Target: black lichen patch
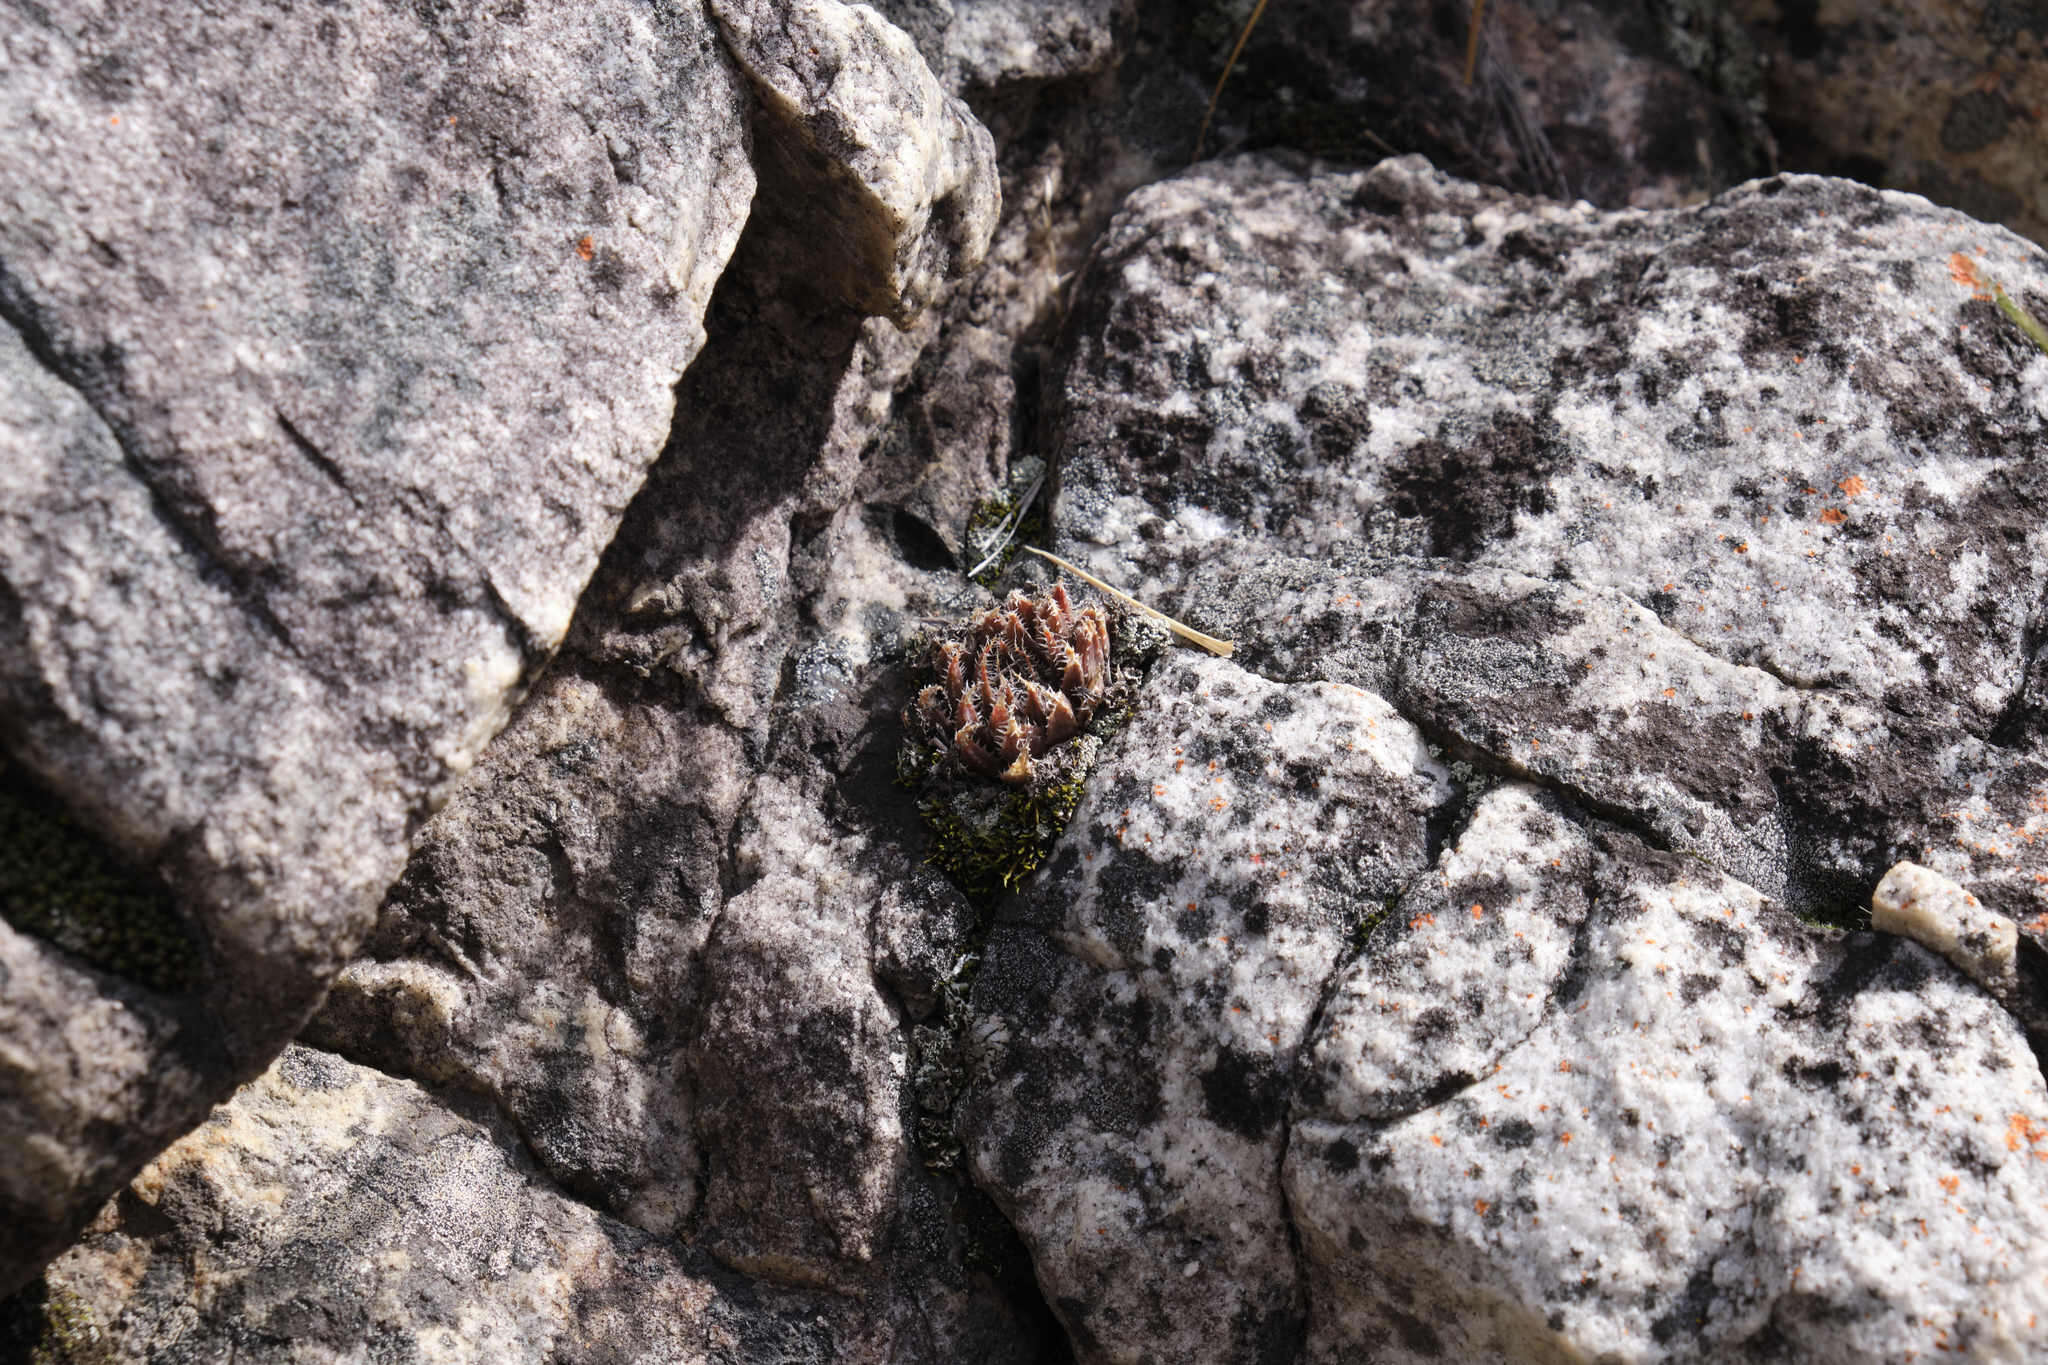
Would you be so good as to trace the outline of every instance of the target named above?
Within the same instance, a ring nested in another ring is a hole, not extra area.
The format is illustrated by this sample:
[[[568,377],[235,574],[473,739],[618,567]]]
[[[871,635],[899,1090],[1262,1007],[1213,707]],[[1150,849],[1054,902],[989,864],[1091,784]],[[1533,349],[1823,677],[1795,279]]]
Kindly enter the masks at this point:
[[[1548,478],[1569,464],[1569,453],[1553,423],[1536,424],[1515,414],[1503,414],[1463,439],[1448,432],[1410,448],[1388,476],[1390,505],[1398,516],[1423,518],[1430,530],[1429,553],[1464,561],[1513,534],[1515,518],[1521,514],[1537,515],[1547,510]]]
[[[1254,1141],[1262,1140],[1281,1117],[1286,1103],[1286,1078],[1271,1062],[1226,1047],[1220,1050],[1217,1061],[1200,1076],[1207,1118],[1230,1132]]]
[[[98,967],[159,992],[181,993],[197,987],[202,975],[202,954],[197,938],[175,908],[169,894],[154,878],[127,865],[19,769],[0,760],[0,916],[19,931],[44,939]]]

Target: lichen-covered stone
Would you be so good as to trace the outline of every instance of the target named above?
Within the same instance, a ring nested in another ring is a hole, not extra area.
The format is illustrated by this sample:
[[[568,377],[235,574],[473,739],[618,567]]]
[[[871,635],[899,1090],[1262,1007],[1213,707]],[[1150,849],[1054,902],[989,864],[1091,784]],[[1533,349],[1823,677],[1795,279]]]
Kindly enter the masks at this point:
[[[1234,661],[1280,685],[1363,686],[1440,750],[1461,790],[1433,876],[1414,878],[1350,965],[1334,964],[1317,1024],[1279,1102],[1287,1218],[1302,1251],[1240,1280],[1300,1286],[1299,1359],[1846,1359],[1960,1343],[2021,1356],[2038,1349],[2041,1072],[2013,1015],[1918,946],[1813,924],[1863,925],[1871,888],[1903,857],[1929,865],[2033,936],[2047,913],[2048,766],[2025,697],[2045,588],[2035,442],[2048,423],[2048,361],[1950,271],[1959,250],[2030,298],[2048,297],[2038,252],[1917,200],[1807,179],[1758,183],[1693,212],[1599,215],[1462,186],[1409,161],[1340,176],[1245,159],[1139,191],[1109,231],[1077,299],[1053,422],[1062,450],[1061,547],[1093,571],[1238,646]],[[977,1166],[1011,1208],[1085,1360],[1139,1360],[1167,1317],[1099,1267],[1170,1263],[1184,1225],[1240,1207],[1246,1176],[1195,1170],[1141,1188],[1148,1217],[1104,1218],[1086,1259],[1064,1252],[1075,1218],[996,1149]],[[1094,1018],[1045,946],[987,1008],[1040,1040]],[[1078,1069],[1062,1055],[977,1093],[967,1132],[1085,1130],[1020,1078]],[[1115,1072],[1150,1097],[1180,1038],[1120,1030]],[[1149,833],[1202,848],[1176,863],[1183,877],[1212,875],[1219,863],[1189,818]],[[1216,999],[1239,979],[1218,969],[1187,982],[1177,1000]],[[1108,981],[1133,992],[1145,969],[1110,956]]]
[[[1066,839],[1037,884],[999,919],[974,988],[970,1069],[977,1079],[961,1107],[963,1136],[977,1177],[1019,1224],[1055,1306],[1086,1359],[1292,1360],[1306,1309],[1277,1176],[1296,1073],[1329,976],[1354,949],[1369,920],[1427,865],[1430,819],[1452,796],[1447,772],[1427,754],[1419,734],[1377,698],[1338,684],[1274,685],[1223,661],[1181,654],[1162,661],[1140,694],[1129,727],[1108,743]]]
[[[2048,1342],[2041,1141],[2048,1138],[2048,1093],[2018,1025],[1963,977],[1916,946],[1885,937],[1814,930],[1701,863],[1653,854],[1629,838],[1586,838],[1522,786],[1491,792],[1434,878],[1410,891],[1369,953],[1338,979],[1312,1048],[1317,1078],[1297,1112],[1284,1171],[1316,1305],[1305,1361],[1526,1361],[1616,1354],[1640,1359],[1853,1361],[1953,1351],[2024,1359]]]
[[[2040,299],[2048,294],[2038,255],[2010,236],[1908,198],[1813,179],[1764,182],[1689,214],[1600,216],[1460,187],[1412,163],[1389,162],[1361,176],[1303,177],[1250,160],[1143,191],[1108,237],[1080,323],[1059,426],[1068,451],[1061,520],[1093,569],[1239,641],[1252,666],[1310,677],[1330,659],[1494,763],[1557,775],[1812,914],[1852,919],[1892,862],[1934,859],[2022,924],[2048,909],[2037,843],[2048,785],[2023,696],[2048,569],[2032,435],[2048,427],[2048,358],[1948,273],[1947,254],[1969,249]],[[1629,770],[1619,786],[1583,782],[1601,748]],[[1620,613],[1578,635],[1582,611]]]

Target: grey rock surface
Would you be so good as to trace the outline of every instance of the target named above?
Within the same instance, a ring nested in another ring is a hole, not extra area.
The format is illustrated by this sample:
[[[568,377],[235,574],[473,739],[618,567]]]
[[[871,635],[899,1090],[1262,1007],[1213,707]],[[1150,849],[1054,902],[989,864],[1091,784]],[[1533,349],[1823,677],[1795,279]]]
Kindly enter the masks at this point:
[[[433,1362],[664,1361],[711,1362],[1004,1359],[1002,1339],[933,1343],[908,1302],[892,1318],[839,1295],[776,1288],[740,1277],[704,1255],[618,1222],[549,1185],[500,1119],[318,1051],[293,1046],[263,1075],[149,1166],[45,1277],[74,1326],[96,1329],[101,1359],[213,1358],[236,1354],[291,1363],[399,1359]]]
[[[1105,237],[1075,322],[1075,361],[1057,412],[1070,542],[1097,571],[1211,627],[1255,638],[1252,666],[1311,676],[1334,654],[1349,677],[1429,714],[1424,728],[1505,764],[1580,783],[1598,750],[1630,749],[1631,784],[1667,773],[1661,790],[1626,804],[1687,848],[1746,837],[1755,850],[1732,870],[1803,911],[1855,906],[1899,856],[1999,881],[2004,913],[2023,920],[2048,910],[2034,846],[1998,832],[2035,829],[2041,729],[2024,704],[2048,583],[2040,439],[2048,359],[1950,275],[1949,256],[1963,250],[2018,293],[2048,302],[2039,249],[1916,199],[1803,177],[1760,182],[1692,213],[1600,215],[1457,185],[1409,160],[1356,175],[1305,178],[1251,159],[1144,190]],[[1569,696],[1575,716],[1546,738],[1544,716]],[[1575,617],[1619,612],[1566,644]]]
[[[479,7],[343,21],[318,12],[194,16],[31,9],[7,25],[0,167],[0,294],[9,432],[0,503],[0,686],[10,752],[176,893],[206,942],[211,970],[198,1002],[131,1001],[102,976],[10,941],[18,1032],[117,1013],[137,1023],[63,1049],[10,1049],[0,1131],[36,1172],[34,1202],[8,1182],[6,1279],[15,1278],[127,1173],[282,1046],[357,942],[406,853],[408,830],[476,758],[528,673],[565,632],[577,595],[668,427],[674,382],[701,342],[700,316],[748,209],[747,94],[701,14],[619,5],[513,23]],[[72,1061],[105,1075],[74,1093]]]
[[[1626,836],[1584,835],[1523,784],[1505,784],[1483,798],[1457,844],[1336,984],[1314,1045],[1283,1175],[1312,1281],[1308,1361],[1634,1359],[1849,1361],[1956,1353],[2022,1359],[2043,1349],[2042,1205],[2035,1136],[2048,1096],[2021,1028],[1966,977],[1904,939],[1817,930],[1698,861],[1654,853]]]
[[[1301,1316],[1264,1337],[1271,1359],[1828,1359],[1947,1347],[2024,1355],[2040,1349],[2041,1072],[2019,1023],[1963,974],[1914,945],[1852,929],[1885,870],[1908,855],[1956,880],[2039,943],[2047,782],[2040,729],[2021,704],[2044,596],[2036,443],[2048,419],[2048,361],[1950,276],[1956,250],[2032,299],[2048,296],[2038,251],[1923,202],[1815,180],[1772,180],[1688,213],[1599,215],[1458,185],[1411,160],[1340,176],[1245,159],[1138,192],[1105,235],[1077,297],[1053,424],[1062,461],[1061,549],[1238,648],[1232,663],[1277,685],[1363,687],[1447,763],[1458,788],[1441,855],[1334,971],[1305,1042],[1274,1060],[1283,1208],[1299,1249],[1232,1283],[1295,1289]],[[1073,1212],[1044,1193],[1037,1167],[984,1143],[976,1170],[1033,1247],[1046,1291],[1086,1359],[1210,1358],[1227,1333],[1245,1359],[1254,1316],[1144,1276],[1118,1284],[1102,1268],[1174,1261],[1190,1226],[1243,1200],[1247,1176],[1108,1157],[1088,1098],[1170,1068],[1185,1035],[1090,1023],[1058,984],[1102,960],[1056,920],[992,942],[982,973],[990,1069],[963,1121],[969,1135],[1011,1131],[1115,1192],[1082,1258]],[[1203,850],[1175,864],[1193,903],[1242,875],[1197,815],[1150,832]],[[1154,898],[1139,878],[1084,911],[1105,924],[1141,922]],[[1076,1022],[1083,1060],[1044,1065],[1031,1046],[1060,1032],[1031,1008]],[[1214,1012],[1246,978],[1216,969],[1177,994]],[[1210,1121],[1187,1088],[1160,1092],[1184,1132]],[[1102,990],[1137,992],[1146,966],[1109,959]],[[1078,821],[1068,845],[1125,870]],[[1342,755],[1327,752],[1291,785],[1325,780]],[[997,1020],[1032,1019],[1014,1044]]]
[[[1245,5],[894,0],[876,7],[993,131],[1004,206],[983,265],[906,326],[856,316],[846,278],[898,170],[859,159],[901,137],[930,186],[975,154],[940,101],[858,143],[827,219],[806,219],[821,131],[867,99],[755,29],[753,83],[792,95],[755,113],[765,197],[719,282],[665,451],[604,555],[559,654],[438,816],[290,1066],[330,1072],[396,1122],[356,1133],[280,1069],[222,1111],[206,1174],[179,1154],[122,1194],[45,1282],[52,1306],[94,1299],[131,1359],[184,1339],[317,1357],[461,1354],[442,1287],[467,1246],[516,1248],[524,1280],[484,1275],[509,1357],[921,1360],[1804,1359],[1911,1344],[2032,1352],[2047,1111],[2038,1064],[2009,1015],[1920,947],[1861,931],[1877,878],[1910,856],[2018,922],[2018,981],[2039,949],[2042,805],[2038,442],[2047,369],[1948,275],[1958,242],[2042,311],[2041,267],[2011,240],[1913,202],[1795,178],[1686,213],[1602,214],[1480,189],[1402,161],[1366,174],[1315,172],[1295,154],[1219,162],[1120,200],[1179,168]],[[1753,164],[1741,52],[1676,54],[1688,7],[1645,29],[1589,7],[1540,16],[1499,6],[1476,91],[1458,81],[1466,9],[1274,7],[1227,94],[1216,137],[1377,158],[1361,126],[1493,183],[1533,188],[1546,143],[1575,192],[1612,206],[1688,203]],[[960,575],[970,513],[1031,456],[1063,460],[1052,546],[1238,644],[1228,663],[1173,653],[1154,666],[1062,846],[1023,895],[978,906],[932,872],[910,796],[890,780],[917,630],[988,604]],[[282,1234],[215,1209],[284,1208],[301,1245],[329,1244],[303,1186],[412,1258],[363,1282],[317,1256],[305,1286]],[[908,68],[903,42],[848,6],[804,8],[849,79]],[[466,1151],[484,1215],[384,1164],[435,1160],[411,1130]],[[957,250],[942,212],[892,265],[891,291]],[[566,1262],[495,1225],[524,1216],[558,1230]],[[235,1288],[209,1298],[190,1268],[218,1265]],[[1768,548],[1770,597],[1738,578]],[[1658,126],[1708,130],[1706,144],[1656,141]],[[734,33],[768,7],[719,6]],[[655,1341],[664,1319],[711,1338]]]
[[[772,173],[788,182],[774,195],[801,215],[800,233],[823,242],[821,286],[856,310],[906,323],[933,299],[945,279],[980,264],[1000,209],[992,137],[958,98],[945,90],[909,36],[868,6],[829,0],[712,0],[710,7],[733,54],[761,97],[763,151]]]
[[[961,1104],[963,1135],[978,1181],[995,1192],[1026,1238],[1040,1275],[1083,1357],[1093,1359],[1291,1359],[1307,1307],[1279,1178],[1294,1065],[1321,1013],[1326,985],[1367,927],[1429,863],[1429,823],[1455,796],[1448,771],[1381,698],[1331,682],[1279,686],[1221,660],[1181,656],[1160,663],[1126,728],[1107,745],[1066,838],[1030,892],[999,915],[972,997],[972,1088]]]
[[[873,12],[821,1],[785,15],[841,67],[822,90],[783,90],[780,49],[725,11],[621,5],[556,17],[470,6],[346,22],[337,15],[159,17],[34,9],[9,26],[0,115],[10,154],[0,158],[0,366],[9,396],[0,534],[0,690],[10,753],[174,895],[206,947],[207,973],[196,999],[153,999],[0,928],[10,962],[6,1080],[0,1095],[10,1233],[0,1282],[31,1270],[113,1185],[291,1037],[362,937],[421,820],[450,793],[567,631],[576,601],[671,427],[677,379],[704,343],[703,314],[753,205],[752,124],[801,131],[810,180],[849,188],[860,232],[795,241],[783,266],[901,322],[986,247],[999,199],[988,135]],[[804,189],[765,148],[772,198]],[[460,1071],[440,1038],[406,1043]],[[749,676],[734,707],[766,694]]]
[[[1917,193],[2048,245],[2048,190],[2036,172],[2045,139],[2038,111],[2048,94],[2048,13],[2032,4],[1977,4],[1946,0],[1908,4],[1887,0],[1850,9],[1806,12],[1758,0],[1740,0],[1731,7],[1767,59],[1766,106],[1788,169],[1844,176]]]

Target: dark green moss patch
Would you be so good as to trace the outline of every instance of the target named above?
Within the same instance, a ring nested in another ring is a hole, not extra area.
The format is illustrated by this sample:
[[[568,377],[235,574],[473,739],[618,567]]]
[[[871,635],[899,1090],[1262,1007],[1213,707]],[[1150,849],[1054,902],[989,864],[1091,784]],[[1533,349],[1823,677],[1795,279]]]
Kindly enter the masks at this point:
[[[30,1365],[109,1365],[116,1356],[88,1306],[75,1295],[39,1277],[0,1302],[0,1361]]]
[[[201,954],[194,936],[160,883],[129,866],[17,766],[0,761],[0,916],[18,931],[44,939],[102,969],[158,991],[177,994],[196,987],[201,977]]]
[[[899,777],[907,786],[923,789],[917,805],[929,837],[928,861],[949,877],[970,899],[983,904],[1016,887],[1043,862],[1078,807],[1100,743],[1094,736],[1084,736],[1047,755],[1048,770],[1028,787],[1017,788],[963,775],[935,772],[941,755],[928,747],[907,742],[899,758]]]

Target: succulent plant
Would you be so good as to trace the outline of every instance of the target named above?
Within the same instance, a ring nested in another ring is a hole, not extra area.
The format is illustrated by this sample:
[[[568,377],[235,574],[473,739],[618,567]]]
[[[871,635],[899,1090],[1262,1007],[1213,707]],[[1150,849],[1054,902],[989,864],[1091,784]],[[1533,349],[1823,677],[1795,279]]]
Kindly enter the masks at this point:
[[[898,781],[918,792],[917,806],[929,836],[927,857],[979,906],[1016,887],[1045,859],[1077,808],[1103,741],[1129,711],[1137,681],[1167,638],[1120,606],[1077,605],[1061,583],[1034,597],[1014,592],[1001,607],[984,612],[930,645],[930,678],[902,712],[905,733],[897,764]]]
[[[902,716],[907,732],[960,770],[997,779],[1014,786],[1030,786],[1050,749],[1083,733],[1111,693],[1109,617],[1099,605],[1076,607],[1062,584],[1035,599],[1014,591],[1003,607],[983,612],[970,623],[963,638],[942,640],[935,647],[933,666],[938,680],[922,689]]]

